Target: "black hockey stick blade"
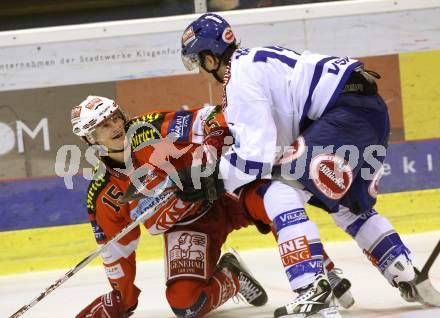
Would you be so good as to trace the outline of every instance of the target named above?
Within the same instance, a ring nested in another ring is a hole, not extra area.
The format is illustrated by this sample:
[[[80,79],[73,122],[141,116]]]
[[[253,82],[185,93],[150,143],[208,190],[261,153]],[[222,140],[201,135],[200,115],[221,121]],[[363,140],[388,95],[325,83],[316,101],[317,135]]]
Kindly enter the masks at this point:
[[[430,306],[440,307],[440,293],[432,284],[429,278],[429,272],[431,268],[438,256],[440,252],[440,241],[439,241],[420,272],[417,276],[415,280],[415,287],[417,291],[419,297],[418,301],[425,305]]]

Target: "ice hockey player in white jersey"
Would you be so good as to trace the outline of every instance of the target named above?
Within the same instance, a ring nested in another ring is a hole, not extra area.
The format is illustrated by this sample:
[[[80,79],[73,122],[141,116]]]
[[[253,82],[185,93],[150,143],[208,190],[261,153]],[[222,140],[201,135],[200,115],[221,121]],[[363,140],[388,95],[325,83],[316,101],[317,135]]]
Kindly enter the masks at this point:
[[[292,302],[275,310],[274,317],[308,317],[318,313],[328,317],[339,317],[337,309],[329,305],[331,287],[322,267],[322,246],[318,229],[305,213],[304,206],[307,202],[327,210],[339,226],[355,239],[362,250],[392,286],[399,288],[404,300],[440,306],[440,299],[423,297],[415,282],[417,273],[413,266],[410,252],[387,219],[374,210],[381,164],[385,157],[390,127],[387,107],[377,91],[377,74],[363,69],[362,63],[348,57],[336,57],[305,52],[301,54],[281,47],[238,48],[235,36],[228,22],[216,14],[208,13],[199,17],[186,28],[182,37],[182,60],[189,71],[198,67],[224,85],[223,111],[235,142],[219,162],[220,175],[228,192],[238,192],[241,187],[257,179],[273,179],[263,195],[265,208],[276,232],[281,259],[292,289],[299,294]],[[274,174],[295,180],[296,186],[275,179]]]

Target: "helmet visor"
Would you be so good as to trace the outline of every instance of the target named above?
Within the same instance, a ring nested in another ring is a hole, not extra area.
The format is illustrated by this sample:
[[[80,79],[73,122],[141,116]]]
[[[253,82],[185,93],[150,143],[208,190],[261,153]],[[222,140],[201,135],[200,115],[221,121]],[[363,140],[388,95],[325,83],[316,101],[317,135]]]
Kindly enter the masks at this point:
[[[192,53],[194,54],[183,55],[182,53],[181,59],[182,57],[182,61],[185,67],[188,71],[193,71],[197,69],[201,66],[201,62],[200,57],[198,53]]]

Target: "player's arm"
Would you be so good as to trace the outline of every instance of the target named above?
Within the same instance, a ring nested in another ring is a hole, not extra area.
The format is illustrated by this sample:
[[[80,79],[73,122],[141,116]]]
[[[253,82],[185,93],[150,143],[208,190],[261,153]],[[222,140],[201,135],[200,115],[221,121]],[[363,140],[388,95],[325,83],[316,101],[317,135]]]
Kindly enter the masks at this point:
[[[136,271],[136,257],[135,250],[138,243],[140,231],[138,226],[119,241],[112,245],[102,254],[103,264],[108,279],[112,288],[110,292],[98,297],[78,314],[76,318],[97,318],[102,316],[103,312],[107,312],[110,318],[128,317],[133,312],[137,305],[137,301],[140,291],[135,285],[134,282]],[[97,187],[95,182],[95,191],[91,191],[93,188],[93,182],[89,189],[88,204],[89,216],[97,244],[103,244],[131,222],[129,218],[129,207],[128,203],[122,205],[118,203],[118,198],[121,191],[116,184],[107,183],[105,187]]]
[[[183,186],[182,190],[177,192],[177,196],[184,201],[196,202],[199,201],[215,201],[224,191],[223,182],[218,177],[218,165],[220,157],[232,142],[233,139],[230,133],[222,112],[221,106],[209,106],[197,110],[192,126],[191,134],[192,138],[191,143],[196,144],[192,151],[192,155],[186,166],[179,170],[179,178]]]

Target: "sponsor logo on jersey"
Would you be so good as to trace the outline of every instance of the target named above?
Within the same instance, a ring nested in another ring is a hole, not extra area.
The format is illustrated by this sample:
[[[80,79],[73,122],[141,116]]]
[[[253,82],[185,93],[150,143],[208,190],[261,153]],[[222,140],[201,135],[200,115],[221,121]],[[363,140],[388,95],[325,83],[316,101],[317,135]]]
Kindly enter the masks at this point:
[[[289,163],[299,158],[304,152],[306,148],[304,138],[300,135],[288,149],[288,151],[283,153],[282,157],[278,160],[277,164],[280,164]]]
[[[105,187],[108,183],[110,179],[110,177],[108,173],[104,173],[103,175],[99,176],[94,175],[94,179],[91,182],[88,189],[87,196],[87,205],[88,213],[90,214],[94,214],[95,212],[96,206],[96,202],[101,192]]]
[[[183,46],[185,46],[195,39],[195,34],[192,27],[189,27],[184,33],[182,37],[182,42]]]
[[[223,41],[229,44],[233,43],[235,39],[234,33],[233,32],[231,28],[232,27],[229,27],[225,28],[222,34],[222,37]]]
[[[344,159],[332,154],[322,154],[313,158],[310,164],[310,175],[316,187],[327,197],[334,200],[340,199],[348,190],[352,182],[353,177],[352,174],[352,170],[348,163]]]
[[[130,127],[136,124],[145,124],[138,128],[137,128],[130,141],[131,149],[133,150],[141,144],[146,141],[157,139],[161,138],[160,132],[164,119],[166,113],[162,112],[155,112],[146,114],[130,121],[125,127],[126,133],[130,128]]]
[[[288,211],[281,214],[274,219],[274,223],[276,227],[277,231],[279,231],[285,227],[297,224],[308,221],[309,219],[304,209],[296,209],[294,210]]]
[[[193,277],[206,279],[207,275],[207,268],[206,264],[207,260],[208,240],[207,234],[193,231],[175,231],[177,232],[166,233],[165,237],[167,249],[167,262],[168,266],[167,271],[167,278],[168,280],[180,277]]]
[[[207,116],[205,120],[203,120],[203,126],[204,132],[206,135],[210,134],[212,130],[222,126],[219,120],[221,116],[223,121],[224,120],[223,116],[221,113],[221,108],[220,106],[216,106],[212,112]]]
[[[119,279],[125,276],[125,274],[122,268],[121,264],[117,264],[113,266],[105,266],[105,271],[108,278],[113,279]]]
[[[288,267],[310,259],[312,257],[309,245],[306,236],[302,236],[287,241],[279,244],[279,250],[282,260],[283,266]]]
[[[193,114],[192,112],[182,111],[178,111],[180,112],[176,112],[172,120],[169,125],[168,129],[168,133],[175,137],[179,141],[189,141],[189,135],[192,122]]]
[[[162,184],[160,184],[158,189],[154,189],[154,191],[158,190],[158,195],[147,196],[143,198],[138,201],[138,205],[133,209],[130,212],[130,216],[132,220],[133,220],[137,219],[140,215],[146,212],[150,209],[154,207],[159,204],[162,204],[164,199],[169,193],[165,192],[160,193],[159,191],[161,190]],[[168,209],[163,210],[166,212],[167,210]]]

